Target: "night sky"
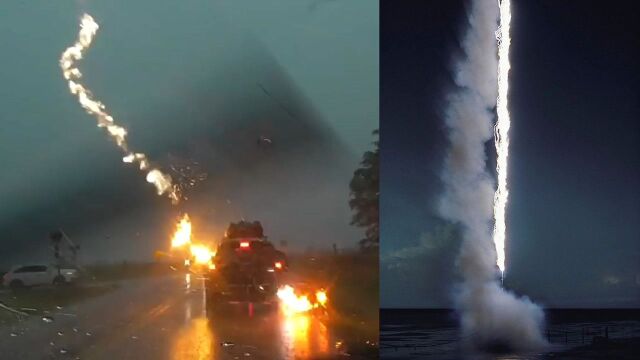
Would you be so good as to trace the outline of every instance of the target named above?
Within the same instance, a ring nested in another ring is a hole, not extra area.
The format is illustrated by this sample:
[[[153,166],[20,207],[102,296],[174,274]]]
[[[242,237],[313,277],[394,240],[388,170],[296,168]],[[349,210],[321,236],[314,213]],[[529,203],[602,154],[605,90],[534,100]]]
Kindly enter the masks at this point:
[[[378,6],[367,0],[343,2],[309,0],[265,1],[139,1],[109,0],[52,2],[42,1],[4,1],[0,3],[0,143],[0,271],[17,262],[44,262],[50,255],[46,233],[60,226],[81,246],[81,259],[88,261],[150,260],[155,249],[166,249],[177,214],[188,210],[203,241],[218,241],[229,221],[261,220],[269,237],[276,243],[285,240],[291,249],[330,248],[335,241],[341,247],[356,247],[363,231],[350,225],[349,182],[363,152],[372,148],[372,131],[378,127]],[[122,164],[120,152],[69,92],[58,65],[61,52],[76,40],[81,13],[89,12],[101,26],[80,67],[85,83],[121,124],[129,129],[128,143],[147,154],[166,170],[170,165],[197,162],[208,176],[178,208],[159,197],[136,169]],[[272,146],[258,141],[262,136],[272,140]]]
[[[617,2],[608,6],[601,2],[581,1],[514,1],[513,5],[510,87],[510,109],[512,118],[510,156],[510,197],[507,212],[507,271],[506,286],[549,307],[619,307],[640,306],[640,77],[637,71],[638,53],[638,23],[633,1]],[[451,294],[456,283],[455,260],[460,241],[455,228],[439,218],[436,208],[442,189],[440,175],[447,146],[443,117],[447,92],[453,88],[451,65],[460,52],[458,42],[465,29],[466,1],[399,1],[382,0],[381,5],[380,66],[382,179],[381,206],[381,304],[385,307],[451,307]],[[487,143],[488,167],[494,169],[495,155],[492,143]]]

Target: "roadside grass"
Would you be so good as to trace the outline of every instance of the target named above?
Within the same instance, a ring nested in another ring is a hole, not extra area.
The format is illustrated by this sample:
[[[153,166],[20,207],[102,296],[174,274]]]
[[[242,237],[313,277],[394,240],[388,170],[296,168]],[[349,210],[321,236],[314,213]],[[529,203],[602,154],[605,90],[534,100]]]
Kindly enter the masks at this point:
[[[379,327],[379,259],[378,254],[365,254],[354,252],[335,255],[331,254],[308,256],[293,256],[290,260],[291,271],[296,273],[307,282],[327,286],[329,298],[329,322],[338,336],[344,338],[349,344],[349,353],[354,354],[361,354],[376,353],[378,345]]]
[[[165,263],[152,262],[140,263],[135,263],[121,262],[123,263],[101,264],[97,264],[84,266],[83,270],[85,270],[88,278],[95,281],[116,281],[141,278],[167,275],[173,272],[169,264]]]
[[[353,355],[362,355],[366,357],[377,354],[378,349],[379,327],[379,264],[377,255],[357,254],[338,256],[332,266],[334,282],[331,289],[332,307],[339,316],[331,316],[335,331],[346,339],[349,353]]]
[[[330,301],[334,309],[344,315],[352,315],[362,319],[376,321],[379,317],[379,263],[377,254],[363,254],[355,252],[337,255],[293,256],[290,260],[290,269],[307,282],[327,286],[330,297]]]
[[[64,308],[72,304],[88,299],[101,296],[113,290],[118,287],[111,285],[77,286],[51,286],[29,289],[12,290],[6,289],[0,293],[0,302],[9,307],[18,311],[32,315],[43,315],[49,313],[64,312]],[[12,323],[20,320],[21,316],[4,309],[0,309],[0,321],[3,323]]]
[[[96,264],[83,266],[83,280],[77,284],[64,286],[46,286],[13,290],[6,287],[0,287],[0,302],[6,306],[16,310],[35,315],[42,315],[46,313],[64,312],[64,308],[72,304],[103,295],[118,288],[117,281],[167,275],[173,272],[168,264],[156,263],[119,263],[115,264]],[[9,324],[19,320],[21,316],[0,307],[0,323]]]

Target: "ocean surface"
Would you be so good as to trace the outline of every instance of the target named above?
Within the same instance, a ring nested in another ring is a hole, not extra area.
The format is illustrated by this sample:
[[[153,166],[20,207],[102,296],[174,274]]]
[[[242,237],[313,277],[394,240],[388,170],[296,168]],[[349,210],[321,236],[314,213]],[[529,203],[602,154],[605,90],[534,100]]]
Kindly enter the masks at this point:
[[[544,334],[550,345],[544,350],[528,353],[510,353],[494,354],[471,352],[468,348],[459,328],[456,313],[449,309],[382,309],[380,321],[380,357],[386,359],[433,359],[444,360],[465,359],[490,360],[525,359],[536,360],[551,359],[564,352],[562,359],[571,358],[571,350],[582,346],[591,345],[595,337],[607,337],[611,339],[627,339],[640,337],[640,309],[545,309],[546,323]]]

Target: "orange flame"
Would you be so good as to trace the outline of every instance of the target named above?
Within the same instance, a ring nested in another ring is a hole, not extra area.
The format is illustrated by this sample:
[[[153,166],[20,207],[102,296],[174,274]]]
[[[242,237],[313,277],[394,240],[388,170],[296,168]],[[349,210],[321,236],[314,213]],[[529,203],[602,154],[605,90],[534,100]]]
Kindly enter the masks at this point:
[[[283,311],[288,315],[307,312],[313,309],[321,307],[325,307],[328,300],[327,292],[321,289],[315,292],[315,301],[310,300],[308,296],[303,294],[302,295],[298,295],[293,287],[289,285],[284,285],[277,290],[277,295],[280,300]]]
[[[176,231],[171,241],[172,248],[182,247],[183,246],[191,243],[191,232],[192,228],[190,220],[188,214],[185,214],[178,224]]]
[[[211,268],[213,264],[212,259],[215,255],[215,251],[212,250],[206,245],[199,243],[192,242],[192,225],[188,214],[185,214],[178,223],[175,232],[171,241],[171,248],[184,248],[188,245],[189,252],[194,264],[207,265]],[[188,259],[190,264],[191,263],[190,259]]]
[[[316,299],[319,305],[323,307],[326,307],[326,304],[328,300],[328,297],[326,291],[322,289],[321,289],[317,291],[316,292]]]
[[[207,246],[200,244],[190,244],[190,251],[195,263],[205,265],[210,264],[212,259],[216,252],[211,251]]]

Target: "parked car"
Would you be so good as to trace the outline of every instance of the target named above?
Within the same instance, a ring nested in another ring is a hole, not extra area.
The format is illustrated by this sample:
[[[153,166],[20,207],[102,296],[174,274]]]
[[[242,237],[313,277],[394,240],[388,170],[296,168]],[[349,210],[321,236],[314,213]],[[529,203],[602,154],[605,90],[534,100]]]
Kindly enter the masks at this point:
[[[57,266],[51,265],[39,265],[20,265],[12,267],[10,271],[3,275],[3,284],[12,288],[19,288],[46,285],[58,285],[74,283],[79,279],[79,272],[77,268],[70,266],[60,267],[59,270]]]

